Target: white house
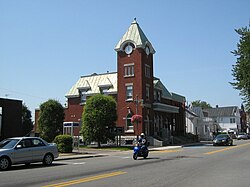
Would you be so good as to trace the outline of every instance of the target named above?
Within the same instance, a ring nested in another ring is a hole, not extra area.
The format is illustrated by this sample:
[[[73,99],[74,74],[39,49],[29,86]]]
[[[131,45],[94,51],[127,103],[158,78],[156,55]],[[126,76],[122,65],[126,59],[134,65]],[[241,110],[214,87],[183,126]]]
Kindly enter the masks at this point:
[[[212,140],[213,138],[214,133],[216,133],[219,127],[218,126],[218,125],[212,118],[208,117],[208,112],[204,110],[200,107],[192,107],[194,108],[187,109],[186,116],[186,129],[187,133],[190,133],[199,136],[200,140]]]
[[[236,133],[240,132],[241,131],[240,116],[239,108],[237,106],[221,107],[216,106],[216,108],[205,109],[208,113],[208,116],[214,120],[216,122],[217,122],[221,129],[221,131],[226,132],[233,131]]]

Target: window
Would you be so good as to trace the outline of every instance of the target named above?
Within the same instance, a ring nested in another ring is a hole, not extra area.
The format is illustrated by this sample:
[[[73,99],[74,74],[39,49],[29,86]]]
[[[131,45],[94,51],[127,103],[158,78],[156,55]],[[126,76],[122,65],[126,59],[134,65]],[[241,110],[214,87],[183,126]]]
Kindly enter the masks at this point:
[[[155,90],[154,91],[154,101],[160,102],[161,100],[161,91]]]
[[[133,100],[133,85],[126,85],[126,100]]]
[[[106,95],[108,95],[108,92],[109,88],[105,87],[101,88],[100,89],[100,93]]]
[[[33,145],[36,146],[45,146],[45,145],[41,140],[37,139],[32,139]]]
[[[146,85],[146,99],[149,100],[150,98],[150,86],[148,85]]]
[[[126,117],[126,122],[127,130],[133,130],[133,124],[131,123],[132,113],[128,113]]]
[[[159,90],[157,93],[157,101],[161,101],[161,92]]]
[[[134,63],[130,64],[125,64],[124,67],[124,75],[125,77],[134,76]]]
[[[82,90],[81,93],[81,103],[85,103],[86,101],[87,96],[86,93],[87,91],[86,90]]]
[[[151,69],[149,65],[145,64],[145,77],[150,78],[151,76],[151,72],[150,74],[151,70]]]
[[[230,123],[235,123],[235,118],[230,118]]]

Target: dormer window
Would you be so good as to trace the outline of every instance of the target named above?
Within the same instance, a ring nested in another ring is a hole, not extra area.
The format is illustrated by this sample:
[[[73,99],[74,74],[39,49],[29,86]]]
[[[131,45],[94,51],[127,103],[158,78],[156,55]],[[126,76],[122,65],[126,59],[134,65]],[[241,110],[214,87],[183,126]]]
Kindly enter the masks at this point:
[[[87,95],[88,90],[87,89],[83,89],[81,90],[80,91],[81,103],[86,103]]]
[[[106,77],[105,79],[104,77],[103,81],[102,79],[98,85],[101,95],[102,94],[108,95],[108,93],[109,89],[113,87],[113,85],[110,80],[110,79]]]
[[[154,101],[159,102],[161,101],[161,91],[157,90],[154,90]]]
[[[100,88],[100,93],[105,95],[109,95],[108,94],[109,87],[103,87],[101,88],[100,86],[99,90]]]

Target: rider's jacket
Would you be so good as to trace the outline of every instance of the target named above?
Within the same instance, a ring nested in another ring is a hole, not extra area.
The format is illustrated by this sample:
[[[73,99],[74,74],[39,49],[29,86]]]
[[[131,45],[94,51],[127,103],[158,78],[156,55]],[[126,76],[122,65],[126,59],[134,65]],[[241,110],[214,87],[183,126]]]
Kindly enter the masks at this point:
[[[147,140],[145,138],[141,138],[138,140],[139,144],[146,146],[147,144]]]

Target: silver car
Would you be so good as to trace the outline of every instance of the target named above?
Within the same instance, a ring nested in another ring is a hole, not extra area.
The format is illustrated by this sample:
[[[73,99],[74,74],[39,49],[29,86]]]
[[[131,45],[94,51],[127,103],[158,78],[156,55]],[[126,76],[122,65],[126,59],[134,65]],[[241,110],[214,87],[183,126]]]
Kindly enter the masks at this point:
[[[9,138],[4,140],[0,142],[0,170],[7,170],[11,165],[18,164],[24,164],[29,165],[30,163],[37,162],[43,162],[44,165],[51,165],[54,159],[58,157],[58,150],[56,144],[52,143],[48,143],[44,140],[40,138],[36,137],[17,137],[13,138]]]
[[[237,139],[240,140],[240,139],[247,140],[248,138],[247,134],[243,132],[241,132],[237,135]]]

